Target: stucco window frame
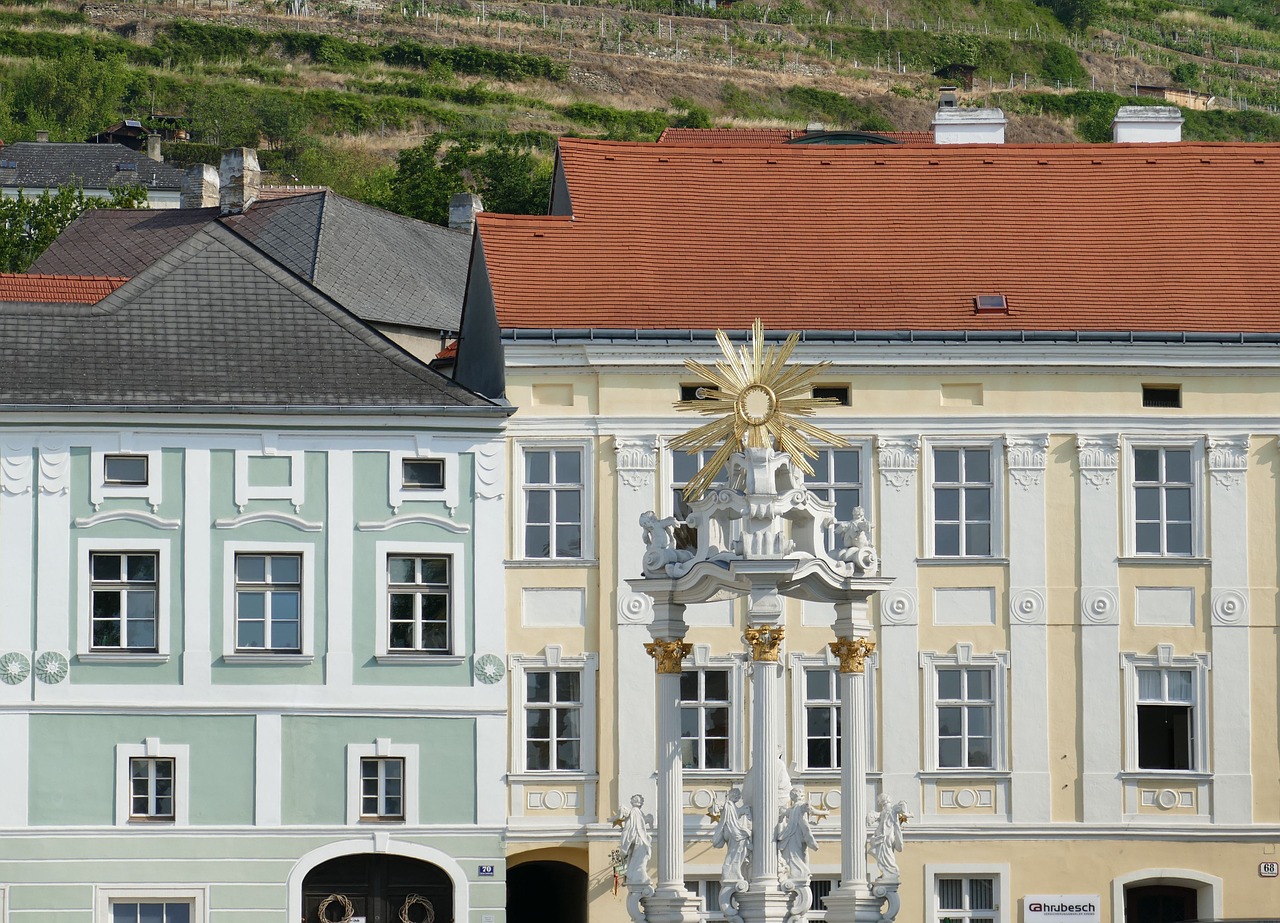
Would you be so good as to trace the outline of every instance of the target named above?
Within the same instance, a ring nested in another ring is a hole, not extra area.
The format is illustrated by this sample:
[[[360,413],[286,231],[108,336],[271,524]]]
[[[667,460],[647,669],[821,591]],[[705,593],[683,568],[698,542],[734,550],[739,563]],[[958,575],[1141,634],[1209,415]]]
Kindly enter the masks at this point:
[[[940,777],[960,777],[978,779],[1002,779],[1009,773],[1009,651],[974,653],[972,643],[958,642],[954,653],[947,654],[931,651],[920,651],[920,665],[924,673],[922,704],[923,739],[927,742],[924,772]],[[939,767],[938,762],[938,670],[948,668],[971,669],[990,669],[992,674],[992,767]]]
[[[89,500],[96,512],[105,499],[130,498],[140,498],[146,501],[153,514],[159,509],[163,495],[162,450],[158,449],[137,449],[124,446],[115,449],[93,446],[90,450]],[[107,456],[137,456],[147,459],[148,477],[146,483],[140,484],[111,483],[106,480],[106,460]]]
[[[159,739],[151,737],[138,744],[119,743],[115,745],[115,812],[114,825],[118,827],[157,827],[164,828],[189,826],[190,792],[190,769],[189,744],[162,744]],[[137,818],[132,815],[131,788],[131,761],[135,758],[155,758],[172,759],[174,763],[174,814],[171,820]]]
[[[346,821],[348,826],[417,826],[420,821],[420,791],[422,785],[420,771],[419,748],[418,744],[395,744],[388,738],[377,738],[371,743],[347,743],[346,748],[346,788],[347,800]],[[402,758],[404,767],[403,784],[403,818],[385,818],[362,815],[361,762],[365,758]]]
[[[243,513],[249,501],[257,499],[286,499],[293,507],[295,513],[300,513],[305,499],[305,452],[301,450],[280,450],[272,446],[267,446],[260,450],[236,449],[234,455],[234,501],[238,512]],[[282,458],[290,458],[290,481],[288,485],[250,485],[249,480],[250,458]]]
[[[542,655],[510,654],[508,660],[512,700],[511,713],[517,718],[511,722],[511,771],[507,779],[514,782],[575,781],[594,781],[597,777],[597,697],[599,653],[591,652],[575,655],[564,655],[558,645],[548,645]],[[581,764],[578,770],[546,769],[548,770],[527,769],[525,705],[526,673],[538,670],[575,670],[580,672],[582,701]]]
[[[437,452],[425,450],[418,451],[391,450],[388,454],[389,469],[388,480],[389,488],[388,503],[394,513],[399,513],[404,503],[418,501],[442,502],[452,515],[459,505],[459,461],[457,452]],[[444,486],[440,488],[428,488],[406,487],[403,482],[403,462],[417,460],[443,462]]]
[[[746,693],[745,683],[746,667],[745,655],[738,653],[716,655],[710,654],[710,645],[696,644],[692,652],[692,656],[686,660],[684,672],[712,670],[727,670],[729,685],[729,735],[728,748],[729,768],[715,768],[683,769],[685,776],[691,779],[719,778],[739,775],[745,771],[745,755],[743,751],[744,733],[742,707]]]
[[[315,657],[315,612],[317,595],[320,590],[316,561],[317,553],[315,544],[303,542],[276,542],[228,541],[223,544],[223,644],[222,659],[227,663],[290,665],[304,665],[312,663]],[[239,554],[254,555],[298,555],[300,559],[300,638],[301,648],[300,652],[244,651],[237,648],[236,630],[237,626],[236,558]]]
[[[94,923],[114,923],[110,908],[115,902],[128,903],[174,903],[187,902],[191,905],[190,923],[208,923],[208,885],[188,885],[138,884],[134,885],[94,885]]]
[[[1207,463],[1206,437],[1196,435],[1169,435],[1129,436],[1121,436],[1123,481],[1122,502],[1123,541],[1124,557],[1133,562],[1148,562],[1195,563],[1204,560],[1206,553],[1206,497],[1205,475]],[[1137,535],[1135,486],[1136,462],[1134,452],[1139,449],[1190,449],[1191,483],[1192,548],[1190,554],[1181,554],[1141,552],[1136,551]]]
[[[83,663],[150,664],[168,662],[171,656],[172,580],[171,540],[164,539],[78,538],[76,542],[77,568],[75,611],[83,621],[76,634],[76,659]],[[111,650],[93,647],[91,558],[94,553],[156,554],[156,651]]]
[[[922,440],[920,459],[923,493],[923,542],[922,557],[931,563],[965,563],[974,562],[997,563],[1005,560],[1006,457],[1004,436],[998,435],[973,435],[967,436],[926,437]],[[950,450],[982,449],[990,452],[990,524],[991,532],[990,551],[986,554],[970,554],[946,555],[935,552],[935,467],[934,452],[938,449]]]
[[[1209,672],[1211,668],[1211,655],[1205,651],[1184,655],[1173,654],[1173,644],[1161,643],[1154,654],[1139,654],[1135,652],[1120,652],[1124,709],[1123,765],[1125,774],[1140,777],[1198,780],[1212,778],[1210,741]],[[1190,755],[1194,764],[1189,770],[1139,768],[1138,739],[1139,669],[1190,670],[1193,674],[1192,724],[1194,737]]]
[[[840,768],[810,768],[808,764],[806,703],[808,702],[805,669],[824,668],[834,671],[833,695],[836,702],[840,699],[838,659],[830,649],[824,647],[822,653],[812,654],[794,652],[788,655],[791,690],[791,736],[795,749],[792,765],[801,779],[839,779]],[[879,652],[872,652],[863,664],[867,729],[866,751],[868,772],[879,772],[877,680],[878,676]]]
[[[513,496],[519,499],[514,505],[512,547],[515,551],[516,562],[523,566],[559,567],[597,564],[594,519],[595,480],[594,476],[595,448],[593,439],[580,437],[522,437],[516,441],[514,448],[516,455],[513,473]],[[581,452],[581,490],[579,555],[536,557],[528,555],[526,547],[527,490],[530,486],[525,479],[525,455],[528,450],[553,451],[557,449],[575,450]]]
[[[940,879],[964,879],[988,877],[995,879],[994,892],[996,905],[992,912],[996,923],[1012,923],[1016,918],[1017,909],[1012,898],[1011,885],[1011,866],[1004,863],[925,863],[923,884],[925,913],[924,920],[928,923],[936,923],[943,912],[939,907],[938,883]]]
[[[462,543],[438,542],[379,541],[374,545],[375,596],[375,659],[379,664],[454,665],[464,662],[467,654],[466,636],[468,625],[467,614],[468,598],[466,592],[468,574],[466,548]],[[445,654],[390,649],[388,558],[399,555],[450,558],[450,650]]]

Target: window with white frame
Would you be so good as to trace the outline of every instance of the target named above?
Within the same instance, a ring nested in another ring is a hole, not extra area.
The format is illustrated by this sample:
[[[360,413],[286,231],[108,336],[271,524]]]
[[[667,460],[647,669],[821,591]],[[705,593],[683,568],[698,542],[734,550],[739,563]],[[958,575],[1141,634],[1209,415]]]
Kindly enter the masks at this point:
[[[110,923],[192,923],[192,903],[188,900],[125,900],[112,900],[111,905]]]
[[[793,710],[792,734],[798,749],[795,761],[802,771],[828,775],[840,770],[841,758],[842,713],[841,707],[840,674],[834,656],[828,651],[818,655],[790,654]],[[878,765],[875,747],[876,733],[876,674],[878,655],[873,652],[864,663],[864,687],[867,735],[866,750],[869,768]]]
[[[207,908],[207,886],[181,886],[177,887],[150,885],[120,886],[95,885],[94,890],[94,923],[205,923]]]
[[[124,439],[112,446],[98,445],[90,449],[90,465],[89,500],[96,512],[105,500],[113,498],[141,498],[147,502],[153,513],[157,512],[162,498],[162,452],[157,449],[141,449],[128,444],[130,440]]]
[[[1206,705],[1209,654],[1173,655],[1172,645],[1161,644],[1154,655],[1122,654],[1128,722],[1126,738],[1126,767],[1132,771],[1171,771],[1208,772],[1208,709]]]
[[[524,534],[523,539],[524,557],[532,559],[580,558],[584,556],[583,515],[585,499],[585,448],[578,446],[530,446],[523,449]]]
[[[445,463],[443,459],[431,458],[403,458],[401,464],[402,488],[410,490],[443,490],[445,486]]]
[[[1197,443],[1177,445],[1131,445],[1131,551],[1136,555],[1165,556],[1193,556],[1197,552],[1198,538],[1199,479],[1200,453]]]
[[[730,709],[732,682],[732,670],[728,667],[686,667],[681,676],[681,748],[683,768],[695,770],[730,770]]]
[[[943,557],[988,557],[997,553],[996,485],[995,470],[998,458],[990,442],[979,445],[934,445],[930,454],[931,470],[932,555]]]
[[[685,889],[700,900],[699,917],[701,921],[723,921],[727,919],[724,914],[720,911],[719,902],[721,890],[721,881],[717,878],[689,878],[685,880]]]
[[[935,897],[938,923],[997,923],[999,917],[997,909],[997,882],[994,877],[982,876],[940,876],[935,879]]]
[[[852,520],[854,508],[864,506],[863,491],[862,450],[858,446],[844,449],[823,449],[810,463],[814,470],[813,476],[805,475],[805,486],[819,498],[835,503],[835,515],[838,520],[847,521]]]
[[[154,552],[116,552],[91,551],[89,565],[91,621],[91,651],[109,651],[154,652],[158,650],[158,554]]]
[[[549,773],[589,774],[596,770],[595,719],[598,654],[565,655],[559,645],[548,645],[543,655],[513,654],[509,659],[511,687],[522,714],[511,722],[512,776],[517,778],[525,772],[539,776]]]
[[[705,450],[690,453],[672,450],[671,454],[672,506],[673,515],[680,520],[686,520],[691,509],[683,494],[683,489],[711,458],[715,450]],[[722,468],[713,479],[712,484],[721,485],[727,483],[726,471]]]
[[[130,817],[134,820],[173,820],[175,816],[175,789],[176,761],[172,757],[130,757]]]
[[[361,757],[360,763],[361,783],[361,818],[367,820],[404,820],[404,759],[399,757],[375,757]]]
[[[235,589],[236,651],[244,652],[301,653],[301,608],[302,557],[298,554],[272,554],[236,553],[235,558]]]
[[[105,484],[119,486],[144,486],[148,484],[149,476],[149,457],[145,454],[106,454],[104,458],[104,473],[103,480]]]
[[[954,656],[922,651],[921,662],[925,669],[926,721],[931,753],[929,769],[948,771],[1004,771],[1007,767],[1006,745],[1008,653],[973,654],[972,645],[960,643]]]
[[[409,555],[393,554],[387,556],[388,608],[388,652],[447,653],[451,651],[451,559],[442,555]]]

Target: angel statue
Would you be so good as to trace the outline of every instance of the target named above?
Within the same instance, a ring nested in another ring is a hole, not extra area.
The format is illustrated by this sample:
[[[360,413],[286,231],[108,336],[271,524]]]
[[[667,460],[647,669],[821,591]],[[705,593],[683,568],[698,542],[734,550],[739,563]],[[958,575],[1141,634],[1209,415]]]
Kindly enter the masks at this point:
[[[876,881],[897,881],[900,877],[900,871],[896,861],[895,853],[902,851],[904,843],[903,839],[902,826],[910,816],[907,812],[905,801],[892,803],[888,795],[881,792],[877,799],[877,812],[868,814],[867,823],[874,826],[869,836],[868,850],[876,862],[880,872]]]
[[[729,790],[719,815],[711,814],[717,822],[712,842],[714,848],[727,848],[722,870],[719,906],[727,920],[743,923],[734,900],[736,893],[747,888],[745,865],[748,861],[751,849],[752,822],[751,809],[741,804],[741,790],[736,787]]]
[[[790,892],[786,919],[787,923],[803,923],[812,900],[811,875],[807,852],[818,847],[809,818],[821,819],[824,815],[814,809],[806,800],[803,786],[795,785],[790,789],[789,803],[780,813],[774,836],[782,862],[787,867],[784,874],[780,868],[780,884],[783,890]]]
[[[618,815],[613,819],[613,825],[621,827],[621,839],[620,850],[626,861],[625,883],[628,890],[627,909],[634,923],[644,923],[645,917],[640,901],[654,893],[648,872],[648,861],[651,850],[651,837],[648,827],[648,819],[643,811],[644,799],[640,794],[634,794],[630,800],[630,807],[619,811]]]

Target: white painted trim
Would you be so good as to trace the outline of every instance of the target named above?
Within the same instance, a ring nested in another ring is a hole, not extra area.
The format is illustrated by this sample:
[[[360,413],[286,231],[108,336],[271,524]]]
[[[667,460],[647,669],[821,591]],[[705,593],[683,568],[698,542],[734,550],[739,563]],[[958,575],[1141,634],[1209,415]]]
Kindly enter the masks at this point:
[[[575,566],[594,559],[596,548],[595,523],[595,438],[546,436],[519,440],[514,443],[515,461],[511,474],[513,503],[510,517],[514,533],[510,538],[517,559],[562,566]],[[582,451],[582,479],[580,551],[577,557],[527,558],[524,547],[526,504],[524,474],[524,453],[526,449],[544,450],[557,448],[578,449]]]
[[[1005,448],[1003,435],[988,436],[976,435],[972,437],[950,436],[927,436],[922,440],[919,463],[922,475],[924,514],[922,523],[923,535],[923,554],[925,558],[944,561],[961,560],[974,560],[983,561],[1002,558],[1004,551],[1004,498],[1007,488],[1005,481]],[[934,550],[934,449],[962,449],[966,448],[988,449],[990,453],[991,475],[991,552],[985,555],[938,556]]]
[[[1143,563],[1154,560],[1166,560],[1174,562],[1188,562],[1206,556],[1206,503],[1205,476],[1206,464],[1205,437],[1181,435],[1125,435],[1121,436],[1121,466],[1123,481],[1121,501],[1123,541],[1123,556]],[[1192,555],[1163,555],[1139,554],[1136,550],[1136,537],[1134,499],[1134,450],[1142,448],[1191,449],[1192,505]]]
[[[1220,918],[1223,913],[1223,891],[1221,878],[1195,870],[1164,868],[1147,868],[1116,877],[1112,881],[1112,923],[1125,923],[1125,886],[1142,882],[1177,885],[1193,887],[1197,890],[1197,916],[1203,919]]]
[[[1172,645],[1161,644],[1157,653],[1144,655],[1133,652],[1121,652],[1120,661],[1123,677],[1124,713],[1124,772],[1146,774],[1152,770],[1139,768],[1137,738],[1138,668],[1192,670],[1195,701],[1193,705],[1193,766],[1187,773],[1206,773],[1210,771],[1209,750],[1209,717],[1208,674],[1211,667],[1210,653],[1196,653],[1188,655],[1172,654]],[[1169,773],[1173,778],[1185,774],[1181,772],[1174,771]]]
[[[113,510],[86,517],[78,517],[73,520],[73,525],[77,528],[83,529],[115,521],[134,522],[165,530],[176,530],[181,528],[181,519],[165,519],[154,514],[138,510]]]
[[[924,693],[922,708],[922,733],[926,743],[924,765],[925,771],[952,774],[969,778],[980,777],[987,773],[1002,773],[1008,771],[1008,721],[1009,707],[1008,696],[1009,652],[973,653],[971,644],[958,642],[954,653],[946,654],[930,651],[920,651],[920,666],[925,672],[923,687]],[[991,669],[993,705],[992,730],[993,766],[989,768],[940,768],[937,764],[937,670],[941,667],[974,667]]]
[[[282,732],[282,715],[278,713],[261,713],[255,716],[254,769],[254,823],[259,826],[279,826],[282,820],[283,774]]]
[[[347,855],[377,852],[411,858],[437,866],[448,875],[454,886],[454,919],[460,923],[470,920],[470,901],[469,882],[462,866],[452,856],[432,847],[396,840],[393,830],[378,830],[357,839],[347,839],[330,843],[313,850],[300,857],[290,871],[286,881],[287,897],[286,921],[303,920],[302,886],[308,872],[327,861]]]
[[[364,824],[373,826],[392,825],[417,826],[419,822],[419,799],[422,783],[418,744],[392,744],[389,739],[379,738],[371,744],[361,744],[351,743],[346,746],[346,758],[347,824],[353,826]],[[361,759],[378,757],[397,758],[404,760],[403,796],[404,820],[388,820],[364,818],[361,812]]]
[[[116,446],[109,449],[105,446],[112,436],[95,438],[90,449],[89,499],[96,513],[106,498],[144,498],[155,514],[162,501],[162,453],[159,447],[144,449],[138,448],[135,434],[126,431],[115,433]],[[137,455],[147,457],[147,483],[139,485],[107,484],[105,477],[105,459],[107,455]]]
[[[147,738],[143,744],[130,744],[120,743],[115,746],[116,773],[115,778],[116,801],[114,822],[117,827],[139,826],[153,826],[165,829],[188,826],[190,802],[189,789],[190,764],[188,744],[163,745],[155,738]],[[135,821],[131,820],[130,759],[147,757],[174,759],[174,818],[172,822],[147,820]]]
[[[236,643],[236,586],[235,559],[237,554],[298,554],[301,558],[301,599],[300,604],[301,624],[300,628],[301,656],[315,657],[315,604],[320,585],[316,564],[316,548],[314,544],[306,543],[229,541],[223,544],[223,593],[222,608],[223,646],[222,655],[238,659],[239,655],[252,656],[256,651],[238,651]],[[264,656],[279,657],[281,653],[263,651]]]
[[[788,655],[790,678],[791,720],[791,739],[794,750],[791,765],[793,773],[808,776],[838,778],[840,770],[823,768],[811,769],[807,766],[806,685],[804,672],[805,668],[824,667],[835,670],[840,662],[829,649],[825,647],[821,654],[792,653]],[[879,770],[877,681],[880,655],[877,651],[867,657],[864,666],[867,739],[867,772],[875,772]],[[840,708],[839,672],[835,672],[832,693],[834,703]]]
[[[187,529],[183,535],[183,577],[184,581],[183,614],[184,632],[182,658],[182,683],[194,693],[211,685],[211,638],[213,561],[211,536],[208,528]],[[206,448],[187,447],[183,453],[183,478],[184,486],[183,513],[191,523],[208,523],[211,517],[211,454]]]
[[[387,531],[402,525],[417,524],[422,524],[435,526],[456,534],[465,534],[471,531],[471,525],[423,513],[412,513],[393,516],[385,520],[369,520],[361,521],[356,524],[356,529],[360,531]]]
[[[326,610],[326,638],[324,642],[325,686],[339,690],[350,689],[354,679],[353,640],[356,601],[354,597],[354,479],[355,453],[348,449],[332,449],[327,453]]]
[[[261,433],[261,450],[236,449],[234,457],[234,501],[239,513],[243,513],[248,502],[254,499],[286,499],[294,506],[295,513],[299,512],[305,497],[305,453],[302,449],[284,450],[276,449],[277,433]],[[249,457],[287,457],[291,459],[290,472],[290,484],[283,486],[250,486],[249,481]]]
[[[470,574],[467,564],[466,547],[460,543],[431,542],[381,541],[374,544],[374,560],[371,564],[375,578],[375,654],[379,659],[386,658],[386,662],[435,662],[444,657],[456,658],[465,656],[467,651],[468,599],[466,592]],[[415,651],[394,651],[389,648],[389,599],[387,559],[392,555],[432,555],[450,557],[449,615],[450,619],[449,652],[439,655]]]
[[[456,451],[445,452],[440,450],[429,436],[420,433],[416,438],[417,446],[413,451],[394,449],[388,452],[389,475],[388,480],[389,487],[388,504],[394,513],[399,513],[404,502],[431,501],[443,503],[452,516],[459,506],[458,457]],[[440,489],[407,488],[403,484],[403,462],[407,459],[421,459],[438,460],[444,462],[444,487]]]
[[[1011,894],[1011,872],[1009,863],[926,863],[924,867],[923,886],[923,905],[926,909],[924,920],[931,922],[940,919],[941,912],[937,898],[937,878],[996,877],[995,898],[996,923],[1014,923],[1017,909]]]
[[[72,589],[67,578],[72,573],[71,506],[69,491],[70,469],[70,449],[65,445],[41,444],[36,462],[36,513],[38,528],[34,563],[36,576],[36,651],[71,652],[73,643],[71,635]]]
[[[576,655],[562,655],[559,645],[548,645],[543,655],[511,654],[508,659],[512,694],[511,747],[511,773],[535,776],[540,779],[554,780],[566,776],[582,777],[596,772],[597,689],[599,662],[599,654],[593,652]],[[525,672],[540,669],[577,670],[582,674],[582,764],[579,770],[569,772],[526,770],[524,697],[526,690]],[[583,805],[583,817],[594,814],[594,806]]]
[[[300,517],[276,511],[261,511],[234,517],[216,519],[213,524],[214,528],[221,530],[238,528],[242,526],[260,523],[276,523],[286,525],[302,531],[313,532],[323,531],[324,523],[308,521]]]
[[[112,923],[111,904],[115,901],[190,901],[192,909],[191,923],[207,923],[209,910],[208,886],[146,884],[113,886],[94,884],[94,923]]]
[[[171,631],[172,609],[170,604],[177,575],[170,553],[171,541],[167,539],[116,539],[83,537],[76,540],[77,597],[73,604],[74,617],[78,622],[76,655],[100,662],[120,656],[121,662],[153,660],[157,657],[168,658],[171,654]],[[157,650],[154,655],[136,652],[123,648],[119,650],[94,650],[92,645],[91,588],[90,556],[98,552],[157,554],[156,617],[156,638]]]
[[[6,618],[0,620],[0,650],[21,650],[29,653],[34,647],[33,632],[35,602],[31,576],[34,570],[35,536],[33,531],[36,503],[30,484],[32,446],[28,443],[20,447],[26,451],[25,488],[19,482],[12,480],[7,466],[17,450],[7,442],[0,444],[0,464],[4,469],[0,476],[0,585],[4,586]]]

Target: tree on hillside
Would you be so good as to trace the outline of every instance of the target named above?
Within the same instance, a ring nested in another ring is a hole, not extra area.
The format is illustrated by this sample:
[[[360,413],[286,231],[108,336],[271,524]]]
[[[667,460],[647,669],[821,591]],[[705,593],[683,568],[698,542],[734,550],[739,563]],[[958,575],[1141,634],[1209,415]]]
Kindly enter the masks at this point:
[[[0,197],[0,271],[24,272],[67,226],[86,210],[102,207],[115,208],[129,208],[143,206],[147,200],[146,190],[138,185],[111,190],[111,198],[87,197],[79,186],[65,186],[54,190],[46,190],[34,197],[20,193],[16,198]]]
[[[473,192],[479,195],[489,211],[513,214],[544,214],[550,199],[551,162],[520,142],[518,137],[503,132],[493,136],[448,135],[440,133],[430,136],[420,146],[402,151],[397,158],[397,172],[391,180],[387,206],[398,213],[447,226],[449,198],[456,193]]]
[[[88,49],[67,51],[55,58],[37,59],[18,73],[12,84],[8,107],[14,123],[33,129],[50,130],[53,139],[81,141],[119,119],[131,75],[124,55],[112,55],[100,60]]]

